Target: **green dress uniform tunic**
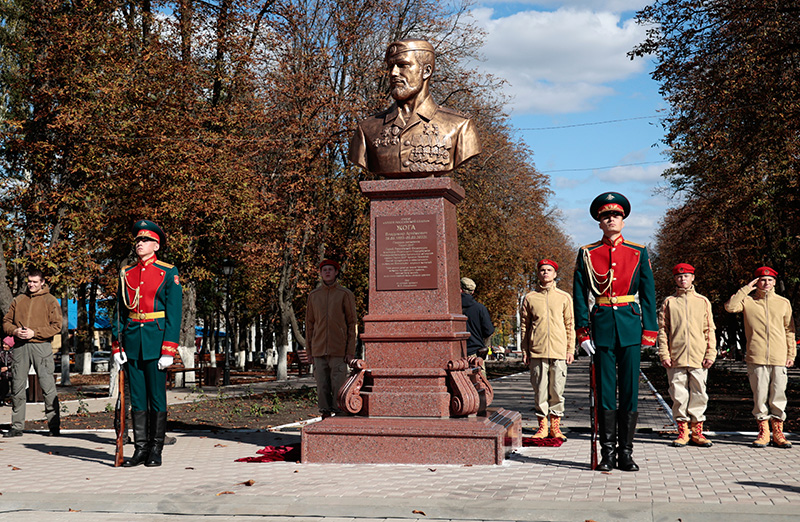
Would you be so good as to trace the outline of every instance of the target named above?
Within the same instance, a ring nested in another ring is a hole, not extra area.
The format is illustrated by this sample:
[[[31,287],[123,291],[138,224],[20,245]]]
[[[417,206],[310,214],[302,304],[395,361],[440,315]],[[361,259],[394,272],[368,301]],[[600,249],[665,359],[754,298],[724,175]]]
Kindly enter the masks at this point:
[[[601,409],[636,412],[638,405],[638,379],[641,353],[640,346],[654,346],[657,338],[657,319],[654,280],[646,247],[624,240],[620,235],[613,244],[606,238],[581,248],[578,253],[574,280],[574,310],[576,331],[579,343],[592,338],[596,347],[595,361],[598,378],[598,404]],[[616,405],[617,367],[619,374],[619,409]],[[589,293],[595,297],[595,303],[590,312],[588,302]],[[639,303],[635,303],[634,296],[638,291]]]
[[[166,411],[166,372],[157,368],[158,359],[163,355],[176,356],[182,315],[182,294],[177,267],[159,260],[154,255],[148,259],[124,268],[121,273],[118,295],[118,320],[113,322],[112,332],[113,350],[118,353],[120,342],[128,358],[128,373],[131,395],[131,408],[135,411]]]

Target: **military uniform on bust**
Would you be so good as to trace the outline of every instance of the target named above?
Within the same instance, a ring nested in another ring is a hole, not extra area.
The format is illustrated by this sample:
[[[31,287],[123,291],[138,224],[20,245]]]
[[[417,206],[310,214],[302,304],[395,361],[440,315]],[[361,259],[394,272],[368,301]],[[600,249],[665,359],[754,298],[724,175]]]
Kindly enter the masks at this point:
[[[640,467],[632,460],[633,442],[638,416],[638,388],[641,346],[655,346],[657,332],[657,325],[654,280],[646,247],[626,240],[621,235],[625,217],[630,214],[630,204],[623,194],[608,192],[597,196],[590,206],[591,216],[599,222],[604,235],[602,240],[580,248],[577,258],[574,281],[574,298],[575,324],[578,341],[585,350],[593,352],[598,384],[597,394],[599,435],[601,446],[601,461],[596,470],[609,471],[616,466],[625,471],[637,471]],[[596,302],[590,312],[588,301],[591,294]],[[618,406],[616,402],[617,387],[619,391]]]
[[[391,178],[421,177],[446,174],[481,151],[475,125],[469,118],[455,110],[437,105],[430,94],[428,84],[433,71],[435,60],[433,47],[428,41],[413,39],[399,40],[389,45],[385,57],[392,87],[392,96],[396,101],[392,106],[358,123],[350,144],[349,157],[351,162],[376,174]]]
[[[130,467],[142,464],[152,467],[161,465],[166,432],[167,409],[166,390],[166,369],[170,366],[177,351],[182,317],[182,292],[177,268],[156,258],[155,252],[167,241],[160,227],[151,221],[141,220],[134,225],[135,247],[139,262],[121,269],[117,303],[118,313],[112,325],[112,353],[117,364],[126,364],[131,400],[131,414],[135,451],[133,456],[123,466]]]

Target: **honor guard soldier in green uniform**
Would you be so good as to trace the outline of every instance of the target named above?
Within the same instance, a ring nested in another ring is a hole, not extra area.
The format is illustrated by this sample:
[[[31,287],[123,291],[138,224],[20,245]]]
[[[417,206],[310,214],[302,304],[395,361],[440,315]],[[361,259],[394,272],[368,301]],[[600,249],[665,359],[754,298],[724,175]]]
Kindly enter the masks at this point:
[[[638,388],[641,346],[654,346],[657,338],[657,322],[654,280],[646,247],[626,240],[621,235],[625,218],[630,214],[630,202],[622,195],[615,192],[607,192],[596,197],[590,207],[591,216],[598,221],[604,236],[600,241],[581,247],[578,253],[574,279],[574,310],[576,334],[581,347],[588,353],[593,354],[598,383],[597,396],[601,460],[596,470],[609,471],[617,466],[624,471],[638,471],[638,467],[632,458],[632,447],[638,414]],[[590,314],[588,299],[591,293],[595,302]],[[617,385],[619,389],[619,406],[616,402]],[[638,292],[639,302],[634,301]]]
[[[161,465],[167,418],[166,383],[166,368],[170,366],[177,351],[182,315],[182,294],[177,267],[156,259],[156,253],[166,242],[166,237],[159,226],[149,220],[139,220],[133,227],[135,251],[139,259],[137,264],[121,269],[118,293],[118,313],[112,328],[112,351],[115,362],[121,366],[126,363],[131,397],[131,413],[135,451],[133,456],[123,464],[126,468],[142,464],[152,467]]]

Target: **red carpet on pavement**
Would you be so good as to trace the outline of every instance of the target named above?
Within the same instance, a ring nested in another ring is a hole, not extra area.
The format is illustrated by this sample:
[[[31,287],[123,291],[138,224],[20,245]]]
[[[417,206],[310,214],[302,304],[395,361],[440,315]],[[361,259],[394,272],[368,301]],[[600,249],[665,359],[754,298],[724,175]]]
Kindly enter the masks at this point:
[[[558,447],[562,445],[564,441],[555,437],[551,437],[535,439],[531,437],[522,437],[522,446],[525,447],[541,446],[552,447]]]
[[[234,462],[276,462],[285,461],[296,462],[301,460],[301,454],[300,443],[281,446],[268,446],[257,451],[260,457],[246,457],[238,459]]]

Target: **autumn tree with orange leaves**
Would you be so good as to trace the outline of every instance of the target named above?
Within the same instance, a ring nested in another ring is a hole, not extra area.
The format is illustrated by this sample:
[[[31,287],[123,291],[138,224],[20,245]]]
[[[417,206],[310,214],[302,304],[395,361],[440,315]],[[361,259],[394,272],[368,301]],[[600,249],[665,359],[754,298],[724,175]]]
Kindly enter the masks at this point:
[[[471,114],[478,125],[485,152],[454,175],[467,191],[467,199],[459,208],[462,271],[477,280],[496,319],[512,313],[530,281],[537,257],[564,258],[563,273],[568,273],[572,250],[548,204],[548,179],[533,168],[528,148],[513,139],[496,92],[499,83],[462,65],[479,51],[482,35],[464,19],[467,4],[443,5],[433,0],[340,2],[333,0],[283,2],[238,0],[123,3],[92,1],[75,2],[14,0],[0,5],[1,87],[6,101],[1,123],[4,245],[10,283],[30,264],[45,266],[61,297],[96,284],[100,295],[114,295],[120,267],[130,261],[130,225],[144,216],[161,224],[169,237],[162,258],[179,266],[185,293],[182,347],[191,355],[198,317],[210,333],[224,327],[220,311],[229,314],[237,366],[244,366],[246,352],[278,348],[278,378],[285,378],[290,339],[304,345],[302,318],[307,294],[317,283],[317,265],[324,256],[342,261],[342,282],[355,291],[360,315],[367,311],[368,205],[357,184],[370,175],[346,163],[347,145],[355,122],[390,104],[382,57],[388,42],[410,36],[431,39],[437,50],[437,69],[432,90],[438,102]],[[222,274],[225,259],[237,261],[230,282]],[[250,346],[254,326],[257,346]]]
[[[714,302],[718,322],[726,336],[734,337],[720,305],[749,280],[756,266],[770,265],[781,274],[777,290],[792,301],[795,311],[800,303],[800,160],[800,86],[796,72],[800,64],[800,7],[791,0],[767,0],[720,2],[670,1],[657,1],[638,13],[638,22],[649,26],[648,38],[632,52],[632,56],[654,55],[657,64],[653,77],[661,83],[661,91],[670,105],[664,120],[669,157],[674,165],[664,174],[682,199],[680,207],[669,212],[660,228],[655,251],[654,269],[664,272],[682,260],[701,267],[697,277]]]

